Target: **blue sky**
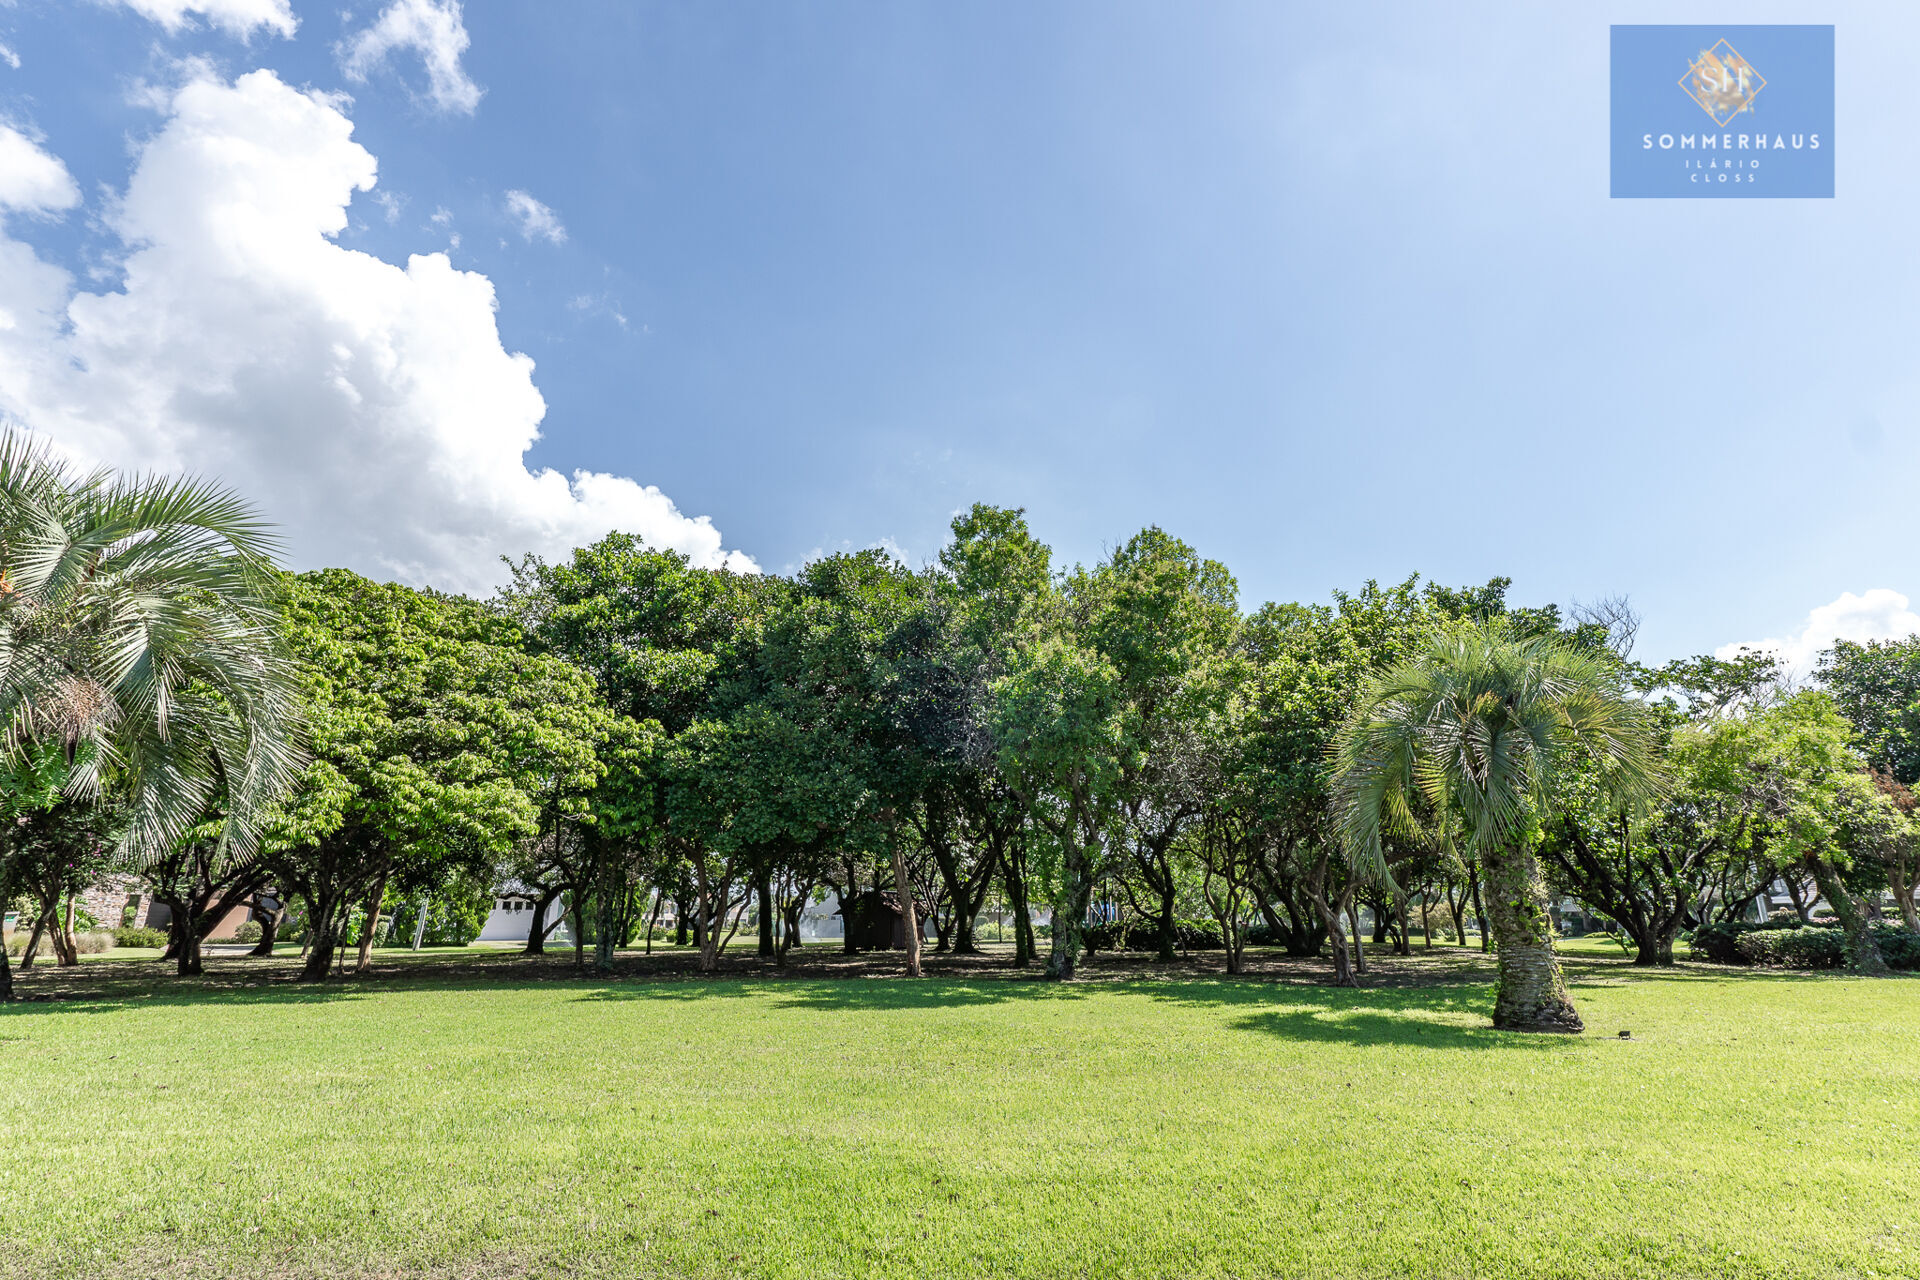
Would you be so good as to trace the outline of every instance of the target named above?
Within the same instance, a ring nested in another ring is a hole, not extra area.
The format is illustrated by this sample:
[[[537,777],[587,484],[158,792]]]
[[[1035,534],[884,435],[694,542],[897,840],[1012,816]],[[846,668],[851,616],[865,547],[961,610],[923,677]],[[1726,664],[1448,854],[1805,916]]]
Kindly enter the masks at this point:
[[[501,553],[553,548],[625,510],[709,560],[734,551],[779,572],[820,551],[884,542],[917,563],[937,552],[952,512],[976,500],[1021,506],[1064,559],[1092,560],[1146,522],[1159,524],[1230,565],[1249,605],[1418,573],[1457,583],[1508,573],[1525,602],[1627,593],[1644,613],[1643,656],[1673,656],[1764,637],[1793,642],[1820,607],[1842,634],[1910,628],[1915,509],[1915,147],[1904,62],[1919,32],[1907,6],[1833,6],[1812,17],[1837,26],[1836,199],[1618,202],[1607,197],[1608,25],[1673,16],[1658,5],[907,4],[365,3],[21,0],[0,10],[0,118],[70,174],[74,199],[17,197],[6,233],[69,281],[32,287],[94,298],[0,366],[0,408],[90,457],[220,471],[286,514],[293,557],[475,589]],[[378,166],[336,232],[301,222],[333,200],[323,182],[285,210],[302,235],[389,263],[352,294],[319,241],[271,239],[312,270],[285,278],[217,257],[251,215],[237,206],[326,173],[350,191],[356,143]],[[254,181],[217,141],[285,115]],[[62,369],[119,359],[164,373],[76,391]],[[402,276],[411,254],[447,253],[449,279]],[[1806,9],[1750,3],[1740,22],[1809,21]],[[495,292],[493,340],[465,286],[480,276]],[[200,333],[217,350],[204,377],[179,373]],[[576,469],[622,480],[601,497],[563,482]],[[385,473],[343,505],[319,484]],[[31,292],[0,268],[0,306]]]

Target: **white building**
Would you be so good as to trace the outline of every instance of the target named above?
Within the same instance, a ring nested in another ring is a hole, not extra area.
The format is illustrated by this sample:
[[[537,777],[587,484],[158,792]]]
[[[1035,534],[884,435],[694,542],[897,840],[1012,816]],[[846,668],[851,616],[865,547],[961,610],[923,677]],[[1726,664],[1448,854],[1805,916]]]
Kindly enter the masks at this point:
[[[502,889],[496,894],[493,907],[476,941],[483,943],[526,943],[531,929],[532,914],[539,905],[537,896]],[[571,945],[573,940],[565,919],[565,907],[561,900],[555,899],[548,907],[545,920],[551,931],[547,934],[547,943]]]

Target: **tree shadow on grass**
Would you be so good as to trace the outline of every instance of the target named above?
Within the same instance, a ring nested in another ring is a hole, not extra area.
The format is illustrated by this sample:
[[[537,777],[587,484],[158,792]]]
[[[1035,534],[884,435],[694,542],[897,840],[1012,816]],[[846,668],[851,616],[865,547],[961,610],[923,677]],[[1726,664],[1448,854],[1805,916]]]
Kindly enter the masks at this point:
[[[1089,957],[1078,980],[1065,984],[1046,981],[1036,969],[1014,970],[1002,955],[929,957],[928,976],[907,979],[899,952],[851,956],[811,947],[783,967],[747,954],[724,957],[720,973],[700,973],[691,952],[621,953],[610,976],[573,967],[571,951],[531,957],[505,951],[420,955],[376,951],[374,972],[316,983],[299,982],[297,956],[210,958],[203,976],[179,979],[164,960],[132,960],[18,974],[24,1001],[0,1007],[0,1020],[53,1012],[105,1013],[127,1008],[242,1003],[289,1005],[333,1004],[404,992],[483,993],[572,989],[577,1000],[619,1002],[771,999],[773,1007],[835,1011],[930,1009],[1040,1000],[1079,1002],[1100,991],[1143,993],[1159,1001],[1248,1007],[1245,1028],[1310,1039],[1392,1040],[1384,1028],[1339,1027],[1341,1018],[1406,1019],[1407,1044],[1441,1044],[1436,1018],[1487,1017],[1494,967],[1477,952],[1446,948],[1429,955],[1376,957],[1362,988],[1333,988],[1326,961],[1253,953],[1250,973],[1231,977],[1219,971],[1219,956],[1201,953],[1164,965],[1138,955]],[[1564,966],[1573,989],[1639,983],[1756,983],[1847,981],[1845,973],[1737,969],[1691,963],[1673,968],[1642,968],[1612,958],[1568,957]],[[1474,1036],[1512,1037],[1484,1025],[1459,1029]]]

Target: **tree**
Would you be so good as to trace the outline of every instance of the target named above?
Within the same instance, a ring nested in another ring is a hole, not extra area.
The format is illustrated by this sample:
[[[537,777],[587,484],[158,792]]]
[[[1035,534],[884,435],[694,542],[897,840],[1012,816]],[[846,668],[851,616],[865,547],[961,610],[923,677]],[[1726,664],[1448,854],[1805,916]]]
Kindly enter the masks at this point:
[[[999,866],[1014,925],[1015,967],[1023,968],[1037,957],[1030,901],[1030,860],[1033,826],[1028,805],[1009,783],[1001,765],[1001,743],[995,736],[994,684],[1022,660],[1054,602],[1050,549],[1033,537],[1021,510],[977,504],[951,522],[952,538],[939,555],[939,569],[951,589],[953,640],[950,656],[958,669],[961,750],[954,777],[954,796],[968,843],[985,859]]]
[[[40,794],[13,820],[14,881],[36,899],[35,937],[44,931],[51,944],[56,963],[62,967],[78,964],[74,917],[75,897],[108,870],[114,860],[120,816],[112,804],[59,798],[48,782],[65,774],[57,755],[50,777],[39,782]],[[29,795],[36,789],[33,780],[28,780]]]
[[[1236,584],[1222,564],[1201,558],[1186,544],[1151,526],[1124,543],[1091,578],[1075,580],[1076,594],[1085,594],[1084,641],[1113,664],[1124,709],[1121,721],[1124,740],[1114,762],[1115,838],[1132,862],[1131,870],[1155,896],[1159,957],[1173,960],[1175,903],[1180,883],[1171,854],[1182,834],[1201,818],[1218,773],[1219,723],[1232,679],[1221,673],[1239,621]]]
[[[1415,808],[1422,799],[1436,812],[1458,810],[1466,843],[1479,858],[1488,883],[1499,975],[1494,1024],[1510,1029],[1577,1032],[1583,1026],[1562,980],[1533,842],[1553,789],[1576,760],[1590,763],[1606,790],[1624,799],[1653,796],[1658,786],[1644,705],[1628,696],[1612,654],[1579,648],[1552,631],[1522,637],[1503,619],[1445,628],[1420,657],[1368,682],[1355,712],[1339,732],[1333,757],[1335,817],[1354,863],[1386,877],[1385,837],[1421,828]]]
[[[1905,787],[1920,783],[1920,634],[1900,640],[1858,642],[1841,640],[1821,655],[1816,672],[1835,705],[1857,733],[1866,759]]]
[[[1916,911],[1915,894],[1920,888],[1920,814],[1920,798],[1885,771],[1871,770],[1872,781],[1885,804],[1872,807],[1873,820],[1862,824],[1860,851],[1883,867],[1888,886],[1907,928],[1920,930],[1920,912]]]
[[[304,976],[324,978],[352,911],[365,904],[369,939],[390,882],[412,893],[431,888],[443,875],[480,873],[537,830],[542,811],[579,816],[603,771],[595,752],[605,718],[588,675],[559,658],[526,652],[518,625],[472,601],[367,580],[344,570],[325,570],[291,579],[286,624],[289,648],[301,654],[315,753],[275,830],[272,857],[282,884],[306,900],[311,934]]]
[[[1038,869],[1052,890],[1052,938],[1046,976],[1061,980],[1072,978],[1081,948],[1081,935],[1095,881],[1105,869],[1106,835],[1112,820],[1120,754],[1125,748],[1120,678],[1111,661],[1055,633],[1021,654],[1010,672],[992,683],[993,728],[1007,785],[1025,802],[1033,823],[1046,838],[1038,844]]]
[[[255,512],[232,492],[203,480],[74,472],[16,433],[0,435],[0,752],[13,761],[58,752],[64,772],[59,787],[70,799],[89,801],[111,786],[125,808],[118,852],[136,864],[174,847],[220,795],[226,811],[216,839],[237,858],[252,856],[262,825],[301,763],[295,682],[276,640],[270,538]],[[0,910],[14,853],[7,825],[0,822]],[[0,954],[0,1000],[12,998],[6,957]],[[14,794],[4,808],[31,809],[27,794]]]
[[[1745,718],[1727,736],[1753,781],[1750,802],[1774,824],[1776,844],[1810,876],[1841,924],[1848,967],[1854,972],[1878,976],[1889,972],[1871,930],[1869,909],[1847,882],[1846,872],[1856,869],[1856,847],[1864,857],[1877,838],[1861,829],[1891,815],[1892,801],[1876,788],[1854,743],[1852,728],[1826,693],[1807,691],[1793,696],[1779,706]]]

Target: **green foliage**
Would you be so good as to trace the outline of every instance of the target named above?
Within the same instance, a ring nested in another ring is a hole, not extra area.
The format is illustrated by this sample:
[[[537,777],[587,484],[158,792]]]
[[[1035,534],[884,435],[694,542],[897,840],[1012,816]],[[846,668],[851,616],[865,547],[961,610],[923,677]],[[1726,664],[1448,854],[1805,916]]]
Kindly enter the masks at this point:
[[[313,734],[313,759],[274,833],[275,864],[287,886],[305,895],[312,913],[335,912],[383,879],[402,896],[436,892],[455,878],[490,876],[494,862],[558,820],[590,820],[590,795],[607,771],[598,751],[615,731],[616,717],[596,698],[589,674],[555,655],[530,652],[515,621],[469,600],[370,581],[342,570],[325,570],[289,579],[286,624],[289,647],[301,655]]]
[[[169,941],[167,933],[162,930],[144,927],[126,926],[113,931],[116,945],[127,948],[165,948]]]
[[[1698,927],[1689,937],[1694,958],[1718,964],[1799,969],[1835,969],[1847,966],[1844,932],[1831,923],[1806,925],[1796,919],[1790,921],[1748,922],[1719,922]],[[1889,968],[1910,970],[1920,968],[1920,932],[1884,922],[1873,925],[1872,933]]]
[[[467,946],[479,936],[491,911],[494,897],[490,888],[476,882],[456,881],[447,885],[429,899],[422,946]],[[419,922],[420,902],[417,897],[393,901],[390,895],[389,912],[392,926],[381,941],[383,946],[410,949]]]
[[[1619,667],[1609,653],[1580,649],[1551,632],[1526,635],[1498,622],[1450,627],[1439,634],[1419,660],[1396,667],[1369,682],[1354,716],[1343,726],[1332,753],[1335,811],[1349,856],[1378,875],[1388,875],[1383,840],[1391,834],[1422,832],[1421,802],[1435,815],[1459,812],[1470,849],[1482,850],[1520,845],[1534,838],[1556,787],[1576,764],[1588,767],[1604,789],[1630,803],[1657,793],[1662,783],[1645,706],[1627,696]]]
[[[111,783],[127,803],[121,838],[136,858],[166,851],[220,798],[227,816],[217,838],[243,855],[250,853],[269,806],[283,792],[300,761],[298,719],[292,674],[275,639],[270,559],[275,544],[257,514],[235,494],[204,480],[73,472],[45,448],[8,429],[0,438],[0,733],[12,773],[21,755],[57,746],[72,767],[61,786],[68,797],[87,801]]]
[[[1159,931],[1157,923],[1135,919],[1103,923],[1084,926],[1081,934],[1087,953],[1128,951],[1151,952],[1158,947]],[[1177,919],[1174,924],[1176,946],[1182,951],[1219,951],[1225,944],[1218,923],[1211,920]]]
[[[1853,726],[1869,762],[1891,772],[1895,779],[1908,786],[1920,781],[1920,635],[1898,640],[1859,642],[1841,640],[1821,656],[1817,674],[1841,714]]]

